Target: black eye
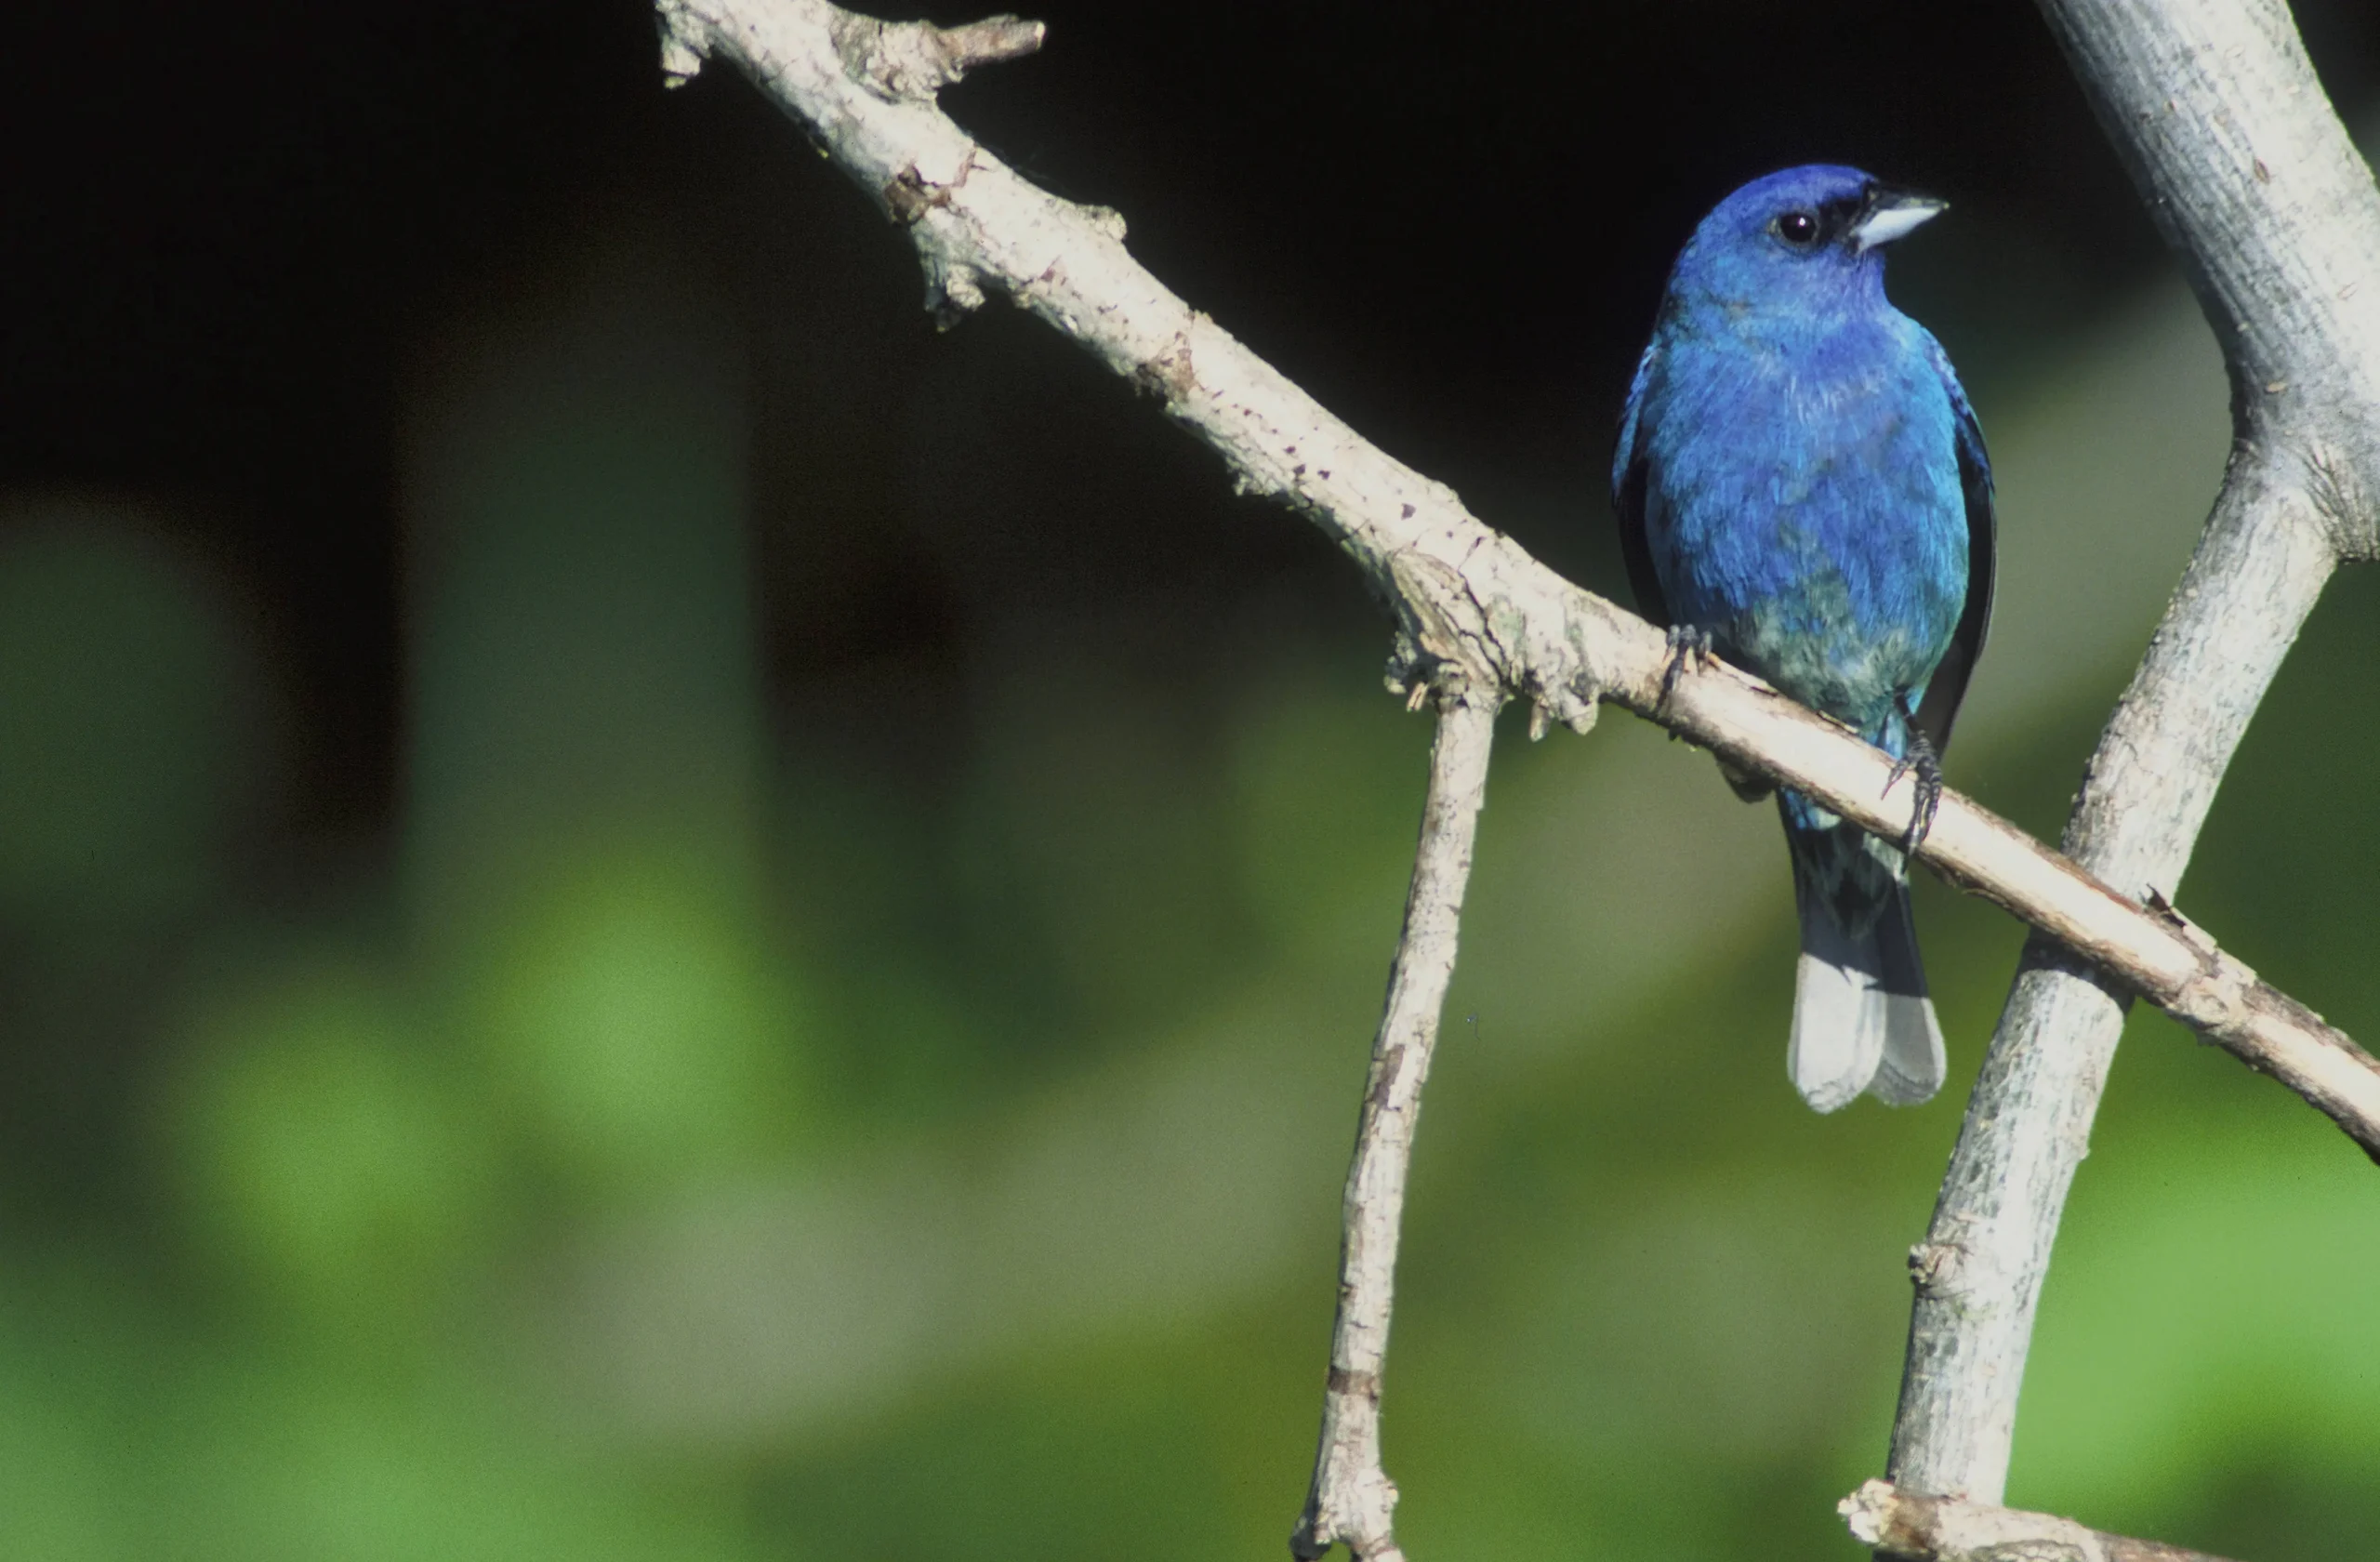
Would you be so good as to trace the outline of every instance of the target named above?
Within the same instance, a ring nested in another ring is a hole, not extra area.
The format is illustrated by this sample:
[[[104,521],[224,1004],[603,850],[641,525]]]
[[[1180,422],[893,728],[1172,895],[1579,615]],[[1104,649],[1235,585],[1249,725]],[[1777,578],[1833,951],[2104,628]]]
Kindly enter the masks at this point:
[[[1792,211],[1778,218],[1775,223],[1775,230],[1786,242],[1796,246],[1806,246],[1816,242],[1818,232],[1818,222],[1812,214],[1803,211]]]

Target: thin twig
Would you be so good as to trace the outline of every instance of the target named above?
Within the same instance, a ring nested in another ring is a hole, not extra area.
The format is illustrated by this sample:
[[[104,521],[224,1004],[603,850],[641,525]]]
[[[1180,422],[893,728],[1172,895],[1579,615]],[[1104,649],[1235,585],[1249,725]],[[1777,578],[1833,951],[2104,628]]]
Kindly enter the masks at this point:
[[[2211,1555],[2162,1543],[2104,1533],[2062,1517],[1901,1491],[1885,1481],[1870,1480],[1837,1505],[1856,1541],[1897,1562],[2226,1562]]]
[[[1344,1192],[1340,1285],[1316,1471],[1290,1548],[1300,1558],[1316,1558],[1342,1541],[1360,1562],[1404,1562],[1391,1528],[1396,1491],[1382,1463],[1380,1403],[1405,1189],[1421,1103],[1457,953],[1459,927],[1501,694],[1455,686],[1437,690],[1440,712],[1412,880],[1361,1106],[1355,1148]]]
[[[2178,884],[2229,761],[2266,690],[2337,563],[2373,555],[2380,488],[2380,193],[2330,105],[2281,0],[2042,0],[2042,8],[2167,239],[2182,258],[2226,355],[2233,389],[2235,450],[2200,548],[2092,761],[2063,841],[2076,862],[2103,880],[2162,906]],[[2039,937],[2030,943],[1973,1095],[1926,1240],[1911,1255],[1916,1285],[1907,1366],[1887,1472],[1907,1489],[2000,1501],[2035,1311],[2066,1198],[2086,1145],[2130,999],[2124,986]]]

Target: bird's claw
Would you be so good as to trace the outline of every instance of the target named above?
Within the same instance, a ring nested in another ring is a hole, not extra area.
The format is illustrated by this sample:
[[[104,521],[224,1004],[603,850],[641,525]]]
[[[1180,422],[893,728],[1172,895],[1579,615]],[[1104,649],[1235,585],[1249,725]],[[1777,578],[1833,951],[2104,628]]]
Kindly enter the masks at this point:
[[[1712,635],[1707,629],[1691,625],[1672,625],[1666,632],[1670,655],[1663,673],[1656,709],[1667,709],[1687,660],[1691,657],[1699,671],[1716,660]]]
[[[1907,751],[1893,762],[1884,789],[1887,795],[1903,775],[1914,773],[1914,801],[1911,822],[1900,841],[1905,856],[1912,858],[1929,833],[1937,812],[1944,787],[1937,752],[1926,735],[1912,724],[1909,730]]]

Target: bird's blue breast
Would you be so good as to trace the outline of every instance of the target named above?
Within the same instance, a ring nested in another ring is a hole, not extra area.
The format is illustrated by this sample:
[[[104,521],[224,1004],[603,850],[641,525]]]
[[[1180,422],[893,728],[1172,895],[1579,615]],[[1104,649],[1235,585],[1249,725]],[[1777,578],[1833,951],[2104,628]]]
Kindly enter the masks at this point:
[[[1646,543],[1674,622],[1708,629],[1722,655],[1898,750],[1897,701],[1920,695],[1955,630],[1967,589],[1967,523],[1956,457],[1953,406],[1922,328],[1887,306],[1819,322],[1706,300],[1699,308],[1672,300],[1659,327],[1633,413],[1635,456],[1644,461]]]

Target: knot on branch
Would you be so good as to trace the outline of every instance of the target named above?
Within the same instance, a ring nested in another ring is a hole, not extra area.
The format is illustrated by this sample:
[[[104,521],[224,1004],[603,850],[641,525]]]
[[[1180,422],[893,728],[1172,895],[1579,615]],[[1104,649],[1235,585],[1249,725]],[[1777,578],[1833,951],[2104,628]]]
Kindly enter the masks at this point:
[[[904,227],[914,225],[930,210],[949,205],[951,196],[948,188],[929,183],[912,163],[884,185],[879,192],[889,216],[893,222]]]
[[[2258,483],[2309,509],[2335,559],[2343,563],[2380,560],[2380,364],[2360,373],[2358,365],[2327,362],[2319,342],[2308,345],[2309,362],[2279,372],[2285,377],[2267,378],[2239,364],[2232,366],[2236,440],[2225,474],[2226,486]]]
[[[1601,708],[1603,690],[1586,676],[1585,669],[1590,664],[1580,657],[1571,677],[1550,681],[1538,675],[1533,668],[1524,679],[1523,695],[1530,702],[1529,736],[1532,742],[1540,741],[1553,723],[1558,722],[1581,737],[1593,731]]]
[[[925,307],[939,329],[947,331],[986,301],[984,273],[965,258],[963,247],[940,235],[920,232],[913,235],[926,282]],[[950,207],[954,192],[963,185],[975,164],[972,147],[949,185],[933,183],[911,163],[878,191],[888,218],[898,226],[915,229],[932,212]]]
[[[933,249],[920,245],[921,260],[926,278],[925,307],[939,330],[948,331],[986,302],[981,272]]]
[[[1955,1291],[1964,1251],[1957,1244],[1927,1242],[1911,1246],[1908,1255],[1908,1265],[1912,1285],[1922,1295],[1950,1295]]]
[[[1177,332],[1164,346],[1132,368],[1130,378],[1134,390],[1160,400],[1170,411],[1187,404],[1197,388],[1197,370],[1187,332]],[[1203,323],[1204,317],[1193,312],[1194,320]]]
[[[2007,1284],[2006,1264],[1978,1247],[1954,1239],[1930,1239],[1911,1247],[1907,1261],[1912,1287],[1921,1297],[1942,1300],[1963,1308],[1987,1303]]]
[[[700,73],[710,45],[706,29],[684,0],[655,0],[655,17],[665,88],[674,89],[684,86]]]
[[[1905,1491],[1884,1480],[1871,1478],[1840,1502],[1837,1509],[1854,1539],[1883,1555],[1912,1562],[2223,1562],[2220,1558],[2159,1542],[2101,1532],[2063,1517]]]
[[[1461,576],[1441,561],[1408,547],[1391,553],[1388,562],[1393,589],[1387,605],[1399,625],[1387,672],[1389,687],[1407,694],[1413,708],[1433,690],[1441,699],[1470,703],[1481,698],[1501,698],[1507,681],[1486,630],[1486,616]]]
[[[2346,432],[2352,443],[2343,446],[2323,440],[2310,444],[2300,457],[2306,496],[2329,532],[2334,549],[2343,562],[2370,562],[2380,558],[2380,418],[2369,423],[2359,417]]]
[[[1413,546],[1387,554],[1388,581],[1373,580],[1373,591],[1398,626],[1385,673],[1386,685],[1417,710],[1435,692],[1441,707],[1521,700],[1529,708],[1528,734],[1537,742],[1557,722],[1582,736],[1594,727],[1604,689],[1590,674],[1595,663],[1577,624],[1569,624],[1567,642],[1551,646],[1532,632],[1528,616],[1498,588],[1493,554],[1475,546],[1466,561],[1488,559],[1486,585],[1473,574]]]
[[[1348,1469],[1328,1501],[1318,1492],[1310,1501],[1290,1540],[1290,1551],[1300,1562],[1314,1562],[1326,1555],[1334,1543],[1345,1543],[1355,1562],[1403,1562],[1403,1555],[1394,1537],[1393,1516],[1399,1493],[1395,1484],[1375,1463],[1365,1469]]]
[[[890,22],[838,9],[830,24],[830,35],[847,73],[872,93],[889,101],[932,100],[942,87],[958,83],[972,69],[1037,53],[1047,33],[1043,23],[1004,14],[946,30],[925,22]]]

